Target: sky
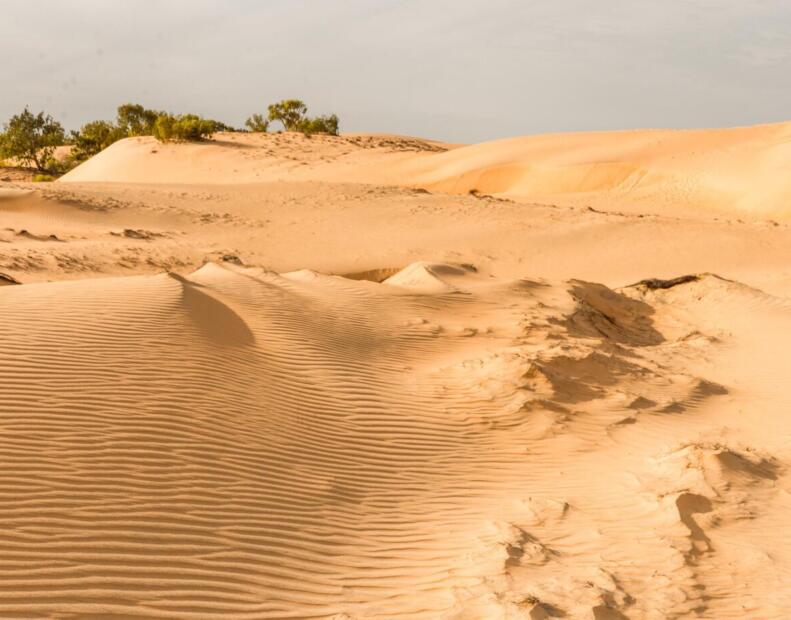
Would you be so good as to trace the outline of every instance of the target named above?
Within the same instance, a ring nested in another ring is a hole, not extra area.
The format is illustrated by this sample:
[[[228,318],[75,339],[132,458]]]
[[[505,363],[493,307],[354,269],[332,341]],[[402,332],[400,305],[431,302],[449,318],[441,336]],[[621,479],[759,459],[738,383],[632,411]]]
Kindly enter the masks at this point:
[[[134,0],[61,0],[37,3],[26,0],[0,0],[0,123],[27,106],[50,113],[71,130],[94,119],[113,119],[117,105],[130,101],[177,113],[193,112],[239,127],[251,113],[265,112],[267,104],[285,98],[302,98],[314,114],[338,113],[342,131],[389,132],[466,143],[519,135],[567,131],[665,127],[716,127],[774,122],[791,119],[791,0]]]

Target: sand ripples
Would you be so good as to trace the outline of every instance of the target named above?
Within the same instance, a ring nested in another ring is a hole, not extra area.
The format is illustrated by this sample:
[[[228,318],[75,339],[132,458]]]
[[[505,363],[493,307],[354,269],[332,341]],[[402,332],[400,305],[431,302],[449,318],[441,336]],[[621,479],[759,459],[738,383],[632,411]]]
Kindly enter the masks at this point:
[[[3,466],[0,484],[0,609],[3,617],[342,618],[504,617],[505,609],[557,611],[552,602],[503,601],[497,581],[527,574],[536,586],[568,569],[569,555],[596,554],[601,542],[585,533],[594,522],[605,540],[661,523],[668,513],[649,501],[628,499],[620,482],[592,499],[581,472],[607,466],[585,456],[613,438],[613,424],[630,416],[667,423],[662,407],[679,401],[689,412],[722,392],[701,392],[699,379],[664,373],[666,360],[624,352],[661,346],[662,336],[651,325],[651,307],[576,281],[567,290],[528,282],[497,284],[464,268],[417,265],[385,285],[303,272],[283,276],[260,270],[210,264],[186,278],[168,275],[7,287],[0,296],[4,332],[0,352],[0,456]],[[646,581],[639,569],[616,578],[611,567],[630,561],[630,547],[613,543],[595,571],[596,595],[581,604],[629,611],[635,586]],[[688,566],[689,550],[657,536],[645,543],[681,566]],[[622,514],[625,524],[594,516],[565,500],[572,496],[594,502],[602,514]],[[636,412],[627,406],[638,396],[651,405]],[[695,579],[686,568],[677,591]],[[544,593],[562,599],[556,587]]]
[[[504,457],[489,453],[486,441],[476,445],[464,418],[447,416],[447,407],[462,408],[458,398],[437,402],[433,380],[408,366],[447,348],[432,327],[421,321],[404,325],[403,316],[475,304],[452,296],[425,299],[399,291],[374,294],[371,283],[321,277],[306,283],[262,272],[232,272],[211,265],[188,279],[160,276],[22,287],[3,297],[5,330],[0,361],[4,473],[0,495],[6,507],[2,514],[0,604],[5,614],[98,613],[181,618],[231,613],[236,617],[321,617],[339,609],[375,606],[381,616],[403,612],[428,618],[447,605],[448,580],[465,585],[465,568],[450,576],[470,544],[471,524],[481,515],[457,500],[485,493]]]

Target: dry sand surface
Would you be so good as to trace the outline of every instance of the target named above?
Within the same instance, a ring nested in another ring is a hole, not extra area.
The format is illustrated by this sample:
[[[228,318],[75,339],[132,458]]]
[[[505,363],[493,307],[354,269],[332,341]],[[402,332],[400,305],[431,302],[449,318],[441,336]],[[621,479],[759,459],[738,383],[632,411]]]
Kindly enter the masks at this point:
[[[616,132],[532,137],[463,146],[386,135],[321,136],[224,134],[202,144],[159,144],[146,137],[121,141],[51,185],[0,182],[0,432],[0,618],[491,619],[781,619],[791,617],[791,392],[791,124],[725,130]]]

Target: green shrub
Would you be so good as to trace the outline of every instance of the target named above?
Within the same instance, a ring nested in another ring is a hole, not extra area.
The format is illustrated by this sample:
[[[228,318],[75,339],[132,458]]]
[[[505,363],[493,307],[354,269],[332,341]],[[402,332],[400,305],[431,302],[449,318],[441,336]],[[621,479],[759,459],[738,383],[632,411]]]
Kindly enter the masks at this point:
[[[42,112],[33,115],[26,106],[23,112],[12,117],[5,126],[5,130],[0,136],[0,156],[4,157],[13,158],[20,162],[33,166],[41,172],[47,172],[46,164],[51,161],[56,147],[65,143],[65,133],[63,127],[49,115]]]
[[[173,127],[173,133],[176,140],[195,141],[210,137],[213,133],[217,131],[217,121],[204,119],[196,115],[188,114],[178,117]]]
[[[112,144],[128,135],[122,128],[107,121],[93,121],[86,124],[77,132],[71,132],[74,146],[70,157],[77,162],[81,162],[86,160]]]
[[[84,161],[80,160],[75,157],[74,149],[64,158],[60,159],[53,157],[49,160],[47,162],[45,166],[51,175],[60,176],[68,172]]]
[[[173,125],[175,124],[176,120],[175,116],[168,114],[162,114],[157,117],[152,129],[152,135],[158,140],[164,142],[173,138]]]
[[[96,154],[120,139],[131,137],[151,135],[162,141],[194,141],[210,137],[215,131],[235,131],[232,127],[218,121],[204,119],[192,114],[178,115],[147,109],[138,104],[125,104],[118,107],[116,124],[106,121],[94,121],[87,123],[78,131],[71,133],[72,152],[66,160],[60,162],[52,160],[53,164],[46,169],[52,172],[63,173]]]
[[[190,114],[182,115],[160,114],[153,125],[153,136],[161,142],[172,141],[198,141],[210,137],[217,129],[218,122],[212,120],[204,119],[196,115]]]
[[[33,182],[50,182],[54,181],[56,177],[48,174],[35,174],[32,179]]]
[[[258,132],[265,133],[268,131],[269,123],[270,121],[266,119],[260,114],[254,114],[245,121],[245,125],[253,132]]]
[[[333,135],[338,135],[339,129],[339,120],[336,114],[304,119],[299,126],[299,131],[307,135],[318,133],[323,133]]]
[[[231,126],[216,120],[211,121],[214,125],[214,132],[232,132],[241,131]]]

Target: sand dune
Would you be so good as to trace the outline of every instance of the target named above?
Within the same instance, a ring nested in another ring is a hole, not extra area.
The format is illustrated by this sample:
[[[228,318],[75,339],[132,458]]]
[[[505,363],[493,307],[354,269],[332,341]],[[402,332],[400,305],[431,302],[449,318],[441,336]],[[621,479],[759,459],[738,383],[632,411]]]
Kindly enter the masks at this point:
[[[160,145],[148,137],[123,140],[63,178],[66,182],[224,183],[251,183],[278,180],[305,180],[392,183],[454,193],[479,192],[561,204],[608,206],[615,204],[624,209],[657,212],[712,210],[722,212],[741,212],[756,217],[791,217],[791,123],[739,128],[696,130],[652,130],[556,134],[508,139],[457,148],[433,142],[395,136],[314,137],[309,139],[298,134],[266,135],[220,134],[216,141],[192,145]]]
[[[199,143],[181,144],[163,144],[150,137],[129,138],[118,142],[59,179],[60,182],[87,182],[220,184],[258,183],[281,180],[310,180],[374,182],[395,178],[391,171],[397,164],[449,149],[454,146],[432,141],[408,137],[373,134],[354,134],[342,137],[317,135],[308,137],[298,133],[269,134],[219,133],[212,140]]]
[[[625,208],[657,211],[707,209],[721,211],[740,211],[753,216],[790,216],[791,209],[791,122],[782,124],[728,129],[690,130],[655,130],[561,134],[503,140],[471,146],[419,161],[413,166],[416,184],[441,191],[464,192],[475,190],[486,193],[528,197],[539,201],[599,205],[617,204]]]
[[[785,221],[787,124],[744,129],[547,136],[461,147],[396,136],[313,137],[221,134],[217,143],[161,146],[147,139],[123,140],[52,185],[4,183],[0,186],[0,454],[5,465],[0,479],[0,617],[7,618],[515,619],[785,618],[791,615],[791,542],[786,534],[791,500],[788,371],[791,361],[791,234]]]

